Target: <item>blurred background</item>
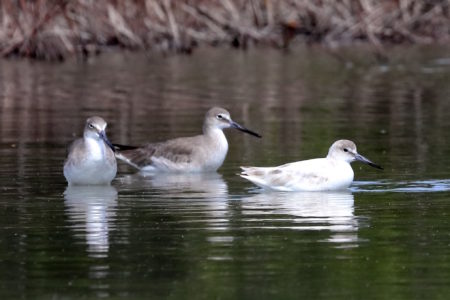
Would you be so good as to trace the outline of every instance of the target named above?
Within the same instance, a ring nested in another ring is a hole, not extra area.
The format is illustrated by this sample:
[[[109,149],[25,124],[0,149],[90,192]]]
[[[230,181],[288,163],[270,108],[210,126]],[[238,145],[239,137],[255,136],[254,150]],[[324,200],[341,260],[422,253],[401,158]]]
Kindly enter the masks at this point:
[[[384,44],[421,44],[446,43],[449,39],[449,4],[447,0],[396,0],[390,1],[357,0],[319,1],[295,0],[286,1],[268,0],[180,0],[133,0],[129,1],[107,0],[63,0],[45,1],[8,0],[0,2],[0,54],[4,56],[22,56],[53,60],[62,60],[74,54],[84,57],[97,54],[112,47],[134,50],[151,49],[166,52],[190,53],[199,46],[229,46],[242,49],[263,45],[286,49],[293,43],[321,44],[329,49],[358,42],[370,44],[376,54],[381,57],[385,56]]]

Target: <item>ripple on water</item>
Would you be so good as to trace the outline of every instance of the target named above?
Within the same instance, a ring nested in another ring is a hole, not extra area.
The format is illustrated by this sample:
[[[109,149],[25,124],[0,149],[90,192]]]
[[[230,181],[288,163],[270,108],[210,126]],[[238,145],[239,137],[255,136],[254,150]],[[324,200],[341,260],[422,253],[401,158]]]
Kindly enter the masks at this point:
[[[379,181],[355,181],[351,187],[351,191],[356,192],[374,192],[378,193],[393,192],[427,193],[436,192],[443,192],[450,191],[450,179],[444,179],[440,180],[429,180],[407,181],[391,181],[387,180]]]

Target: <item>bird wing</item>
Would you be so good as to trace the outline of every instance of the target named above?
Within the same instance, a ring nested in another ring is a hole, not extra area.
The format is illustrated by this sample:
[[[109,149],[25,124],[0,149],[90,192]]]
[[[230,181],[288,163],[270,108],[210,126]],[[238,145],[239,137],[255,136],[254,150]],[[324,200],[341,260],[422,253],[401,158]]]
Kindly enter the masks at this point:
[[[190,163],[192,159],[192,154],[194,153],[195,141],[194,137],[182,138],[170,140],[164,142],[147,144],[141,147],[134,149],[119,151],[116,154],[117,158],[123,160],[136,168],[141,169],[149,166],[153,166],[159,169],[172,169],[175,167],[179,168]]]
[[[328,182],[329,178],[327,170],[330,166],[328,162],[324,159],[314,159],[291,163],[275,167],[241,167],[243,171],[240,176],[248,180],[261,187],[271,189],[283,191],[302,190],[315,190],[319,186],[323,185]]]
[[[72,142],[66,147],[67,157],[65,163],[69,163],[67,162],[73,163],[78,160],[79,157],[83,157],[82,154],[84,151],[84,145],[83,140],[82,138],[78,138]]]

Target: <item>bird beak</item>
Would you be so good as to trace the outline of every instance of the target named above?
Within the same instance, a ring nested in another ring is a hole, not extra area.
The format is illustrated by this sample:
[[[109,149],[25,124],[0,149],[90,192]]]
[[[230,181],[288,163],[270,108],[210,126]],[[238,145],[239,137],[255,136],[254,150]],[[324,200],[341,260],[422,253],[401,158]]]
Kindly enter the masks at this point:
[[[239,130],[246,133],[254,136],[259,138],[263,138],[262,137],[261,135],[246,128],[235,122],[231,120],[229,120],[230,124],[231,127]]]
[[[100,138],[114,151],[112,152],[115,152],[115,148],[111,142],[109,140],[106,135],[105,131],[101,131],[99,134]]]
[[[355,157],[355,160],[357,160],[368,165],[373,167],[379,169],[383,170],[384,169],[380,166],[374,163],[365,157],[357,153],[354,153]]]

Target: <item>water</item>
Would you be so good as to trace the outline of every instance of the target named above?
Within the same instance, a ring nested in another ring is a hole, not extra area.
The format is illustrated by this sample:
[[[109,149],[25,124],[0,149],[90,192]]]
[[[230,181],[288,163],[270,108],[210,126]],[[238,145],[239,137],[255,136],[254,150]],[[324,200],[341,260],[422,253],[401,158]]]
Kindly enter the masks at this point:
[[[445,299],[450,292],[450,100],[450,70],[448,49],[430,48],[392,49],[390,63],[379,64],[364,50],[343,51],[344,62],[320,49],[302,49],[286,54],[273,50],[239,52],[224,50],[202,50],[191,56],[146,56],[138,54],[107,54],[88,61],[57,64],[23,61],[0,61],[0,298],[5,299],[96,299],[100,298],[161,299],[381,299]],[[231,130],[227,131],[230,148],[226,161],[217,174],[197,175],[141,176],[121,163],[118,176],[111,187],[67,187],[62,172],[66,144],[81,134],[86,117],[99,114],[109,122],[108,135],[116,143],[135,144],[197,134],[200,130],[204,112],[214,104],[230,109],[233,119],[262,134],[262,140]],[[348,191],[321,193],[265,193],[237,176],[239,165],[274,165],[326,155],[329,145],[338,138],[348,138],[357,142],[359,152],[386,168],[382,171],[354,163],[356,181]]]

